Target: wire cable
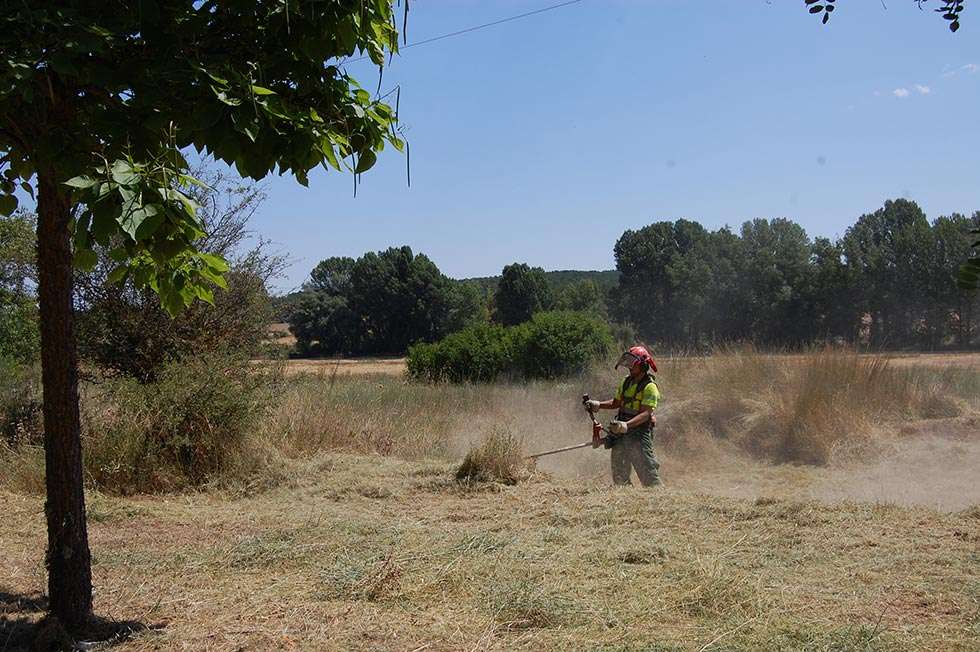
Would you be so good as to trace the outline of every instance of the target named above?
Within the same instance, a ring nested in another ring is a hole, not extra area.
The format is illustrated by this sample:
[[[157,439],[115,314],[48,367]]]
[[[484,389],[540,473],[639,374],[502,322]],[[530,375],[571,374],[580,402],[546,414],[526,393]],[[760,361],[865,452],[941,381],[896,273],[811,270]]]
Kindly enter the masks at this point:
[[[568,6],[582,2],[584,0],[571,0],[564,2],[495,21],[445,34],[405,45],[401,49],[405,49],[457,36],[489,27],[516,20]]]
[[[438,36],[411,43],[400,47],[399,50],[402,50],[454,37],[509,22],[579,3],[584,0],[569,0],[557,4],[479,25],[459,30]],[[359,61],[369,57],[365,55],[363,56],[349,60],[349,62]]]

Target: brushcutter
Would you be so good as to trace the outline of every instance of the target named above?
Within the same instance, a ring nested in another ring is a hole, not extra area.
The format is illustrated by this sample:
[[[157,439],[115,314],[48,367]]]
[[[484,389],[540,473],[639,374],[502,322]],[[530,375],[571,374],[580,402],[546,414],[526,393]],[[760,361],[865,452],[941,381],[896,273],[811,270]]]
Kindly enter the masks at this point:
[[[592,423],[592,437],[591,441],[583,443],[546,451],[527,456],[530,460],[540,457],[574,450],[591,446],[593,449],[603,446],[606,448],[610,448],[612,444],[613,436],[598,422],[592,409],[587,407]],[[590,397],[587,393],[582,398],[583,405],[588,405]],[[606,436],[601,436],[604,431]]]

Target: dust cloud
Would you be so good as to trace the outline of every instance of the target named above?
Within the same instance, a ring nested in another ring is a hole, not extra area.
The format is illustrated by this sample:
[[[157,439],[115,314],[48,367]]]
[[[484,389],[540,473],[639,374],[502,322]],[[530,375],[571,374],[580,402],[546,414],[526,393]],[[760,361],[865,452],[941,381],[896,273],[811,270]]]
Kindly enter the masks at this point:
[[[980,424],[976,418],[958,418],[908,424],[897,433],[882,433],[874,437],[874,447],[840,451],[827,466],[775,465],[755,459],[724,440],[712,441],[694,451],[679,452],[654,443],[664,480],[671,489],[709,495],[748,499],[763,497],[798,500],[815,500],[830,504],[846,501],[926,507],[943,511],[957,511],[980,504]],[[599,485],[609,482],[609,453],[603,449],[586,448],[539,459],[538,469],[559,478],[572,479]],[[575,418],[572,414],[553,419],[547,428],[535,430],[523,427],[526,447],[531,452],[588,441],[590,437],[590,423],[584,414]],[[661,435],[670,427],[670,419],[661,416],[658,430]],[[525,425],[535,422],[531,420],[518,420]]]

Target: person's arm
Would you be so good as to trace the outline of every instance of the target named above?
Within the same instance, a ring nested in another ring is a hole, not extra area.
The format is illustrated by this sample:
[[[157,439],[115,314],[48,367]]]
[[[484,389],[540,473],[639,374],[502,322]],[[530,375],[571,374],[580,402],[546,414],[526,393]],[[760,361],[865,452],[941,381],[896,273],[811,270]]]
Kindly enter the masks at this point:
[[[618,409],[621,405],[621,401],[618,397],[604,401],[600,401],[596,409]]]
[[[594,400],[588,401],[585,405],[587,410],[591,410],[593,411],[605,409],[618,409],[622,403],[621,398],[617,396],[616,398],[610,399],[603,401]]]
[[[652,407],[648,405],[641,405],[640,413],[630,419],[626,423],[627,429],[631,430],[640,426],[651,420],[655,424],[655,418],[652,411]]]

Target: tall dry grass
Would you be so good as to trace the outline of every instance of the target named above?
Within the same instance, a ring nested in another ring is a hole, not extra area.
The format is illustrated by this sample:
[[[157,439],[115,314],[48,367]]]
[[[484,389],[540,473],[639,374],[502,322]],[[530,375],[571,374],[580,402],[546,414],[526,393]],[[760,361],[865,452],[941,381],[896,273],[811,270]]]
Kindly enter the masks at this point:
[[[608,365],[575,378],[558,381],[482,384],[426,384],[388,376],[338,376],[311,374],[284,378],[273,372],[258,384],[227,378],[213,368],[178,370],[160,392],[132,387],[111,391],[91,387],[84,390],[86,477],[92,486],[106,492],[154,491],[239,483],[246,489],[272,485],[288,473],[289,460],[309,458],[322,451],[344,451],[401,458],[459,460],[499,433],[506,433],[532,452],[589,440],[590,426],[579,401],[586,391],[596,398],[610,398],[622,376]],[[885,359],[830,348],[799,355],[778,355],[742,348],[723,350],[710,357],[676,357],[662,361],[658,380],[663,396],[654,440],[658,452],[692,461],[743,453],[768,462],[820,465],[841,457],[864,455],[911,423],[977,412],[980,380],[976,371],[890,365]],[[33,492],[43,485],[43,451],[35,445],[0,445],[0,484]],[[578,475],[605,474],[608,456],[585,452],[543,459],[542,469]]]
[[[695,451],[713,438],[726,440],[757,457],[777,463],[827,464],[836,449],[846,444],[854,451],[879,439],[897,435],[898,424],[917,419],[933,419],[958,416],[970,408],[972,387],[961,376],[912,367],[895,368],[883,357],[860,355],[848,350],[824,349],[801,355],[770,355],[749,348],[731,350],[709,358],[674,362],[665,376],[665,391],[668,397],[669,427],[665,429],[664,443],[682,450]]]

